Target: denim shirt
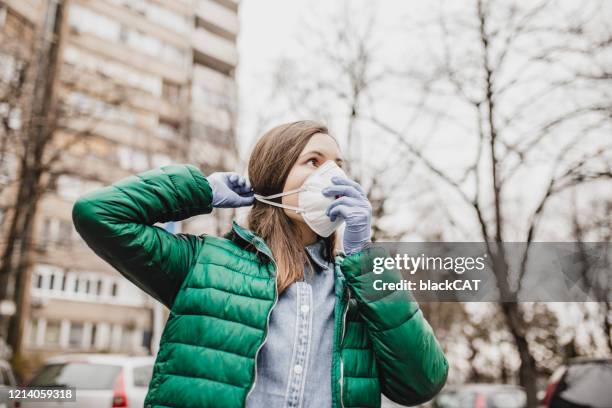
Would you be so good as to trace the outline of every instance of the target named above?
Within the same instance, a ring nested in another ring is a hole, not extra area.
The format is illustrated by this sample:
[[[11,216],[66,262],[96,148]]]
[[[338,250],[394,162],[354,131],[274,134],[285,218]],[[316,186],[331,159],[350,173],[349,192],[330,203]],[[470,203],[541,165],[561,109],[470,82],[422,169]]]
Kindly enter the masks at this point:
[[[325,260],[323,256],[324,241],[320,238],[316,242],[305,247],[316,271],[311,270],[308,261],[305,265],[304,280],[295,282],[288,286],[279,297],[270,315],[267,339],[258,353],[255,384],[247,398],[245,406],[251,408],[271,407],[310,408],[332,407],[331,382],[331,370],[335,297],[334,290],[334,272],[333,263]]]

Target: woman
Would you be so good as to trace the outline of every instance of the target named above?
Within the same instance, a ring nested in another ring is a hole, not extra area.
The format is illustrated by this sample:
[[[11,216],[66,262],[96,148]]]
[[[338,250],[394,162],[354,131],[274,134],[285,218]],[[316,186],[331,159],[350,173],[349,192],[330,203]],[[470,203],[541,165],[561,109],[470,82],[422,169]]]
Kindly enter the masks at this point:
[[[339,146],[323,125],[308,120],[280,125],[267,132],[256,144],[248,165],[249,181],[235,173],[217,172],[206,176],[192,165],[172,165],[134,175],[81,197],[72,208],[74,225],[90,247],[128,279],[171,309],[162,337],[145,403],[146,407],[381,407],[381,393],[399,404],[414,405],[432,398],[445,383],[449,365],[432,331],[415,302],[405,291],[384,292],[375,296],[366,287],[373,274],[362,266],[377,252],[369,248],[371,207],[360,185],[344,176]],[[212,212],[213,208],[251,206],[246,229],[233,220],[231,231],[221,237],[207,235],[173,234],[153,225],[158,222],[177,221]],[[336,228],[344,222],[343,251],[336,250]],[[386,271],[375,279],[400,280],[396,271]]]

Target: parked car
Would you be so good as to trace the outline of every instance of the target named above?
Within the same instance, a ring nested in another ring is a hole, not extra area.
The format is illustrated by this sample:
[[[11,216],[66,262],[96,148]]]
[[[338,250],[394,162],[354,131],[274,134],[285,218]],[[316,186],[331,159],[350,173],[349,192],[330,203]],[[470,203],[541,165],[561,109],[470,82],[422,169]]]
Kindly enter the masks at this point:
[[[9,399],[9,390],[12,388],[17,386],[16,378],[9,363],[4,360],[0,360],[0,408],[10,408],[12,403]]]
[[[608,408],[612,407],[612,359],[591,359],[579,358],[570,360],[567,364],[560,367],[550,377],[542,403],[542,407],[553,408]]]
[[[89,408],[134,407],[143,407],[151,376],[155,358],[151,356],[140,357],[112,354],[73,354],[56,356],[47,360],[25,387],[44,386],[59,387],[63,386],[76,387],[76,402],[65,402],[57,401],[41,403],[33,401],[22,401],[15,406],[21,408],[38,408],[42,406],[46,408],[60,407]]]
[[[520,386],[501,384],[465,384],[465,385],[445,387],[434,400],[433,405],[436,408],[526,408],[527,400],[525,391]]]

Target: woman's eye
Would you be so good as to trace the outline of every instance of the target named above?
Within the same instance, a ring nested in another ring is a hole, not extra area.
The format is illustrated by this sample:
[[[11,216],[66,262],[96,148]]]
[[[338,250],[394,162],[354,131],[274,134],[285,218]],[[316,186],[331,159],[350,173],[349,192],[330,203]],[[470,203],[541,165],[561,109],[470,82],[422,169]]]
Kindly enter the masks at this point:
[[[307,163],[311,163],[316,166],[317,162],[317,159],[313,158],[312,158],[308,160]]]

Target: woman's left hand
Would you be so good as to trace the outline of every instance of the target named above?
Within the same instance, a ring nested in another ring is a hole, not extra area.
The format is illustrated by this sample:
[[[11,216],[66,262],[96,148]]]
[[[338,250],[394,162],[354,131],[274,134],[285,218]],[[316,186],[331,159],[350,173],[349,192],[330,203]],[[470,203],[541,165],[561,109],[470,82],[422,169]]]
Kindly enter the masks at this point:
[[[345,220],[346,225],[343,240],[344,251],[346,255],[359,252],[363,247],[371,238],[371,205],[361,186],[356,182],[352,180],[336,177],[332,177],[333,186],[329,186],[322,190],[323,195],[328,196],[341,196],[330,204],[326,211],[326,215],[328,215],[333,222],[339,216]]]

